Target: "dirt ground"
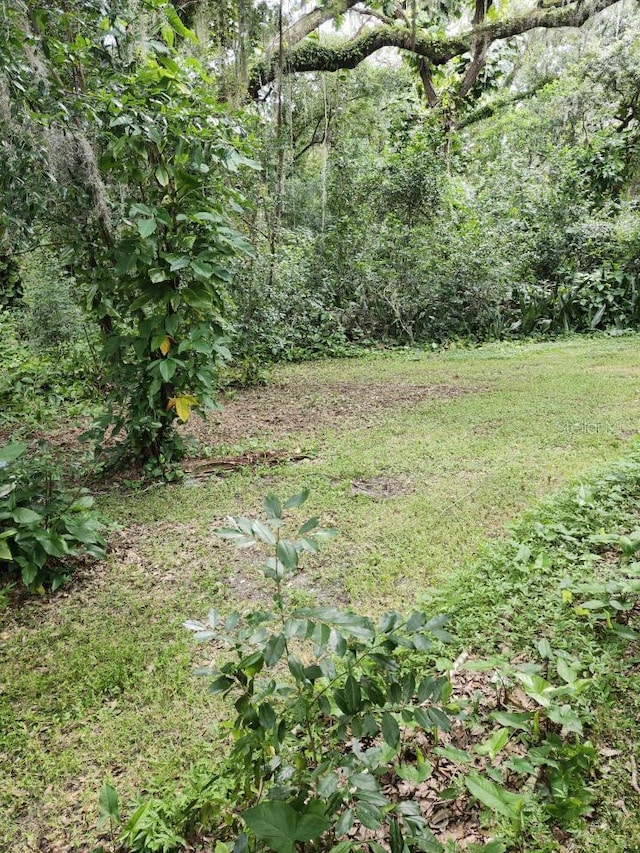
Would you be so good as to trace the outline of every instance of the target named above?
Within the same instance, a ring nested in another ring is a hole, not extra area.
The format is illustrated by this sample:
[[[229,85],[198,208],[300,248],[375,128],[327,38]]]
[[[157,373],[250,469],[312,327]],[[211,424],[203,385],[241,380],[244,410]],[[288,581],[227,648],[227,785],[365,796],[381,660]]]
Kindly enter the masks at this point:
[[[253,438],[276,439],[295,434],[317,434],[326,429],[339,429],[370,422],[379,414],[390,408],[407,408],[430,400],[445,399],[480,390],[444,384],[422,385],[376,381],[364,383],[353,381],[333,383],[319,382],[307,382],[302,385],[293,380],[284,380],[263,387],[248,389],[223,397],[221,410],[210,414],[206,421],[195,417],[184,429],[185,435],[192,435],[204,444],[231,445]]]

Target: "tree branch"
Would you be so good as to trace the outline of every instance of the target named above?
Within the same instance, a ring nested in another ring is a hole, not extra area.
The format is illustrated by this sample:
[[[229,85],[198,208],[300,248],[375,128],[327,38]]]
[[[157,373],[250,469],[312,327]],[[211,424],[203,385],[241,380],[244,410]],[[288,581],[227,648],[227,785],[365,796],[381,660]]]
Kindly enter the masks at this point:
[[[347,11],[362,0],[332,0],[324,5],[317,6],[294,22],[283,31],[283,43],[288,46],[294,46],[317,29],[324,23],[333,19]],[[275,38],[269,47],[269,53],[278,48],[279,38]]]
[[[489,46],[489,42],[485,40],[479,40],[476,45],[472,61],[469,65],[462,81],[458,89],[457,96],[460,100],[464,99],[472,88],[476,81],[480,72],[485,64]]]
[[[558,78],[552,77],[542,79],[528,90],[505,97],[496,99],[471,112],[454,124],[456,130],[460,130],[481,121],[491,117],[500,110],[507,108],[532,97],[547,85]]]
[[[455,57],[472,51],[478,42],[494,43],[539,28],[547,29],[567,27],[577,28],[598,13],[622,0],[575,0],[566,5],[544,9],[539,8],[514,18],[476,25],[465,33],[447,38],[436,38],[419,31],[414,33],[410,27],[387,26],[383,25],[368,29],[357,37],[343,43],[327,45],[321,42],[301,41],[285,50],[283,72],[287,74],[312,71],[334,71],[354,68],[366,58],[384,47],[394,47],[411,52],[428,60],[433,65],[441,67]],[[277,59],[272,56],[257,64],[251,72],[248,89],[251,97],[256,98],[262,86],[276,78]],[[319,15],[323,20],[329,20],[338,14],[335,10],[329,15],[329,9],[337,5],[344,11],[356,4],[356,0],[336,0],[335,4],[316,8],[289,28],[288,34],[296,27],[296,37],[310,25],[309,15]],[[307,30],[307,34],[317,28],[317,24]],[[288,45],[295,40],[287,37]],[[305,28],[300,24],[306,20]]]
[[[355,8],[354,11],[361,15],[365,17],[371,17],[379,20],[386,24],[391,25],[393,24],[393,18],[390,18],[386,15],[380,12],[369,8],[365,7],[363,8]]]
[[[429,107],[434,108],[439,103],[439,97],[433,85],[431,71],[429,63],[423,57],[419,61],[418,69]]]

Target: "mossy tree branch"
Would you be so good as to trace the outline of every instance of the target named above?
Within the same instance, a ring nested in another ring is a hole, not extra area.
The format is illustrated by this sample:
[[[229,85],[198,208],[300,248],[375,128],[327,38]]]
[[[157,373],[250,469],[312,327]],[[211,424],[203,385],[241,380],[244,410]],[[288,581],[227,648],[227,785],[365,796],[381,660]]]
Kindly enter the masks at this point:
[[[284,50],[282,71],[286,74],[315,71],[336,71],[342,69],[353,69],[365,59],[385,47],[394,47],[405,50],[425,59],[433,66],[442,66],[455,57],[474,51],[475,46],[508,39],[535,29],[578,28],[595,15],[622,0],[575,0],[563,6],[553,6],[549,8],[537,8],[524,14],[508,19],[477,24],[460,35],[438,38],[407,26],[389,25],[382,24],[365,30],[355,37],[342,43],[329,44],[307,39],[310,29],[297,44],[290,37]],[[249,78],[249,94],[256,99],[261,88],[275,79],[278,67],[278,56],[272,55],[254,66]],[[339,0],[336,4],[343,11],[356,5],[348,0]],[[310,20],[298,32],[302,32],[312,24]],[[336,16],[335,12],[323,20],[328,20]]]

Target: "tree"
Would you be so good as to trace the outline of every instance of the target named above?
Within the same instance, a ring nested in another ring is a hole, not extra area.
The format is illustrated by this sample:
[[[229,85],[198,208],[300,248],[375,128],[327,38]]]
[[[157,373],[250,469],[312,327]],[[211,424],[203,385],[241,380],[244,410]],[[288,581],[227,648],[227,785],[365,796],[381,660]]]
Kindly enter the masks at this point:
[[[432,4],[423,0],[372,0],[371,4],[359,0],[323,0],[312,9],[296,16],[282,32],[282,39],[274,39],[267,54],[253,66],[249,79],[249,92],[255,99],[265,86],[277,79],[278,75],[312,71],[334,71],[354,68],[365,59],[384,48],[396,48],[415,58],[427,101],[431,107],[440,107],[448,114],[472,92],[481,74],[495,55],[494,46],[536,29],[553,29],[567,27],[580,27],[594,16],[621,0],[544,0],[526,12],[497,12],[492,0],[476,0],[472,6],[458,3]],[[354,34],[328,41],[316,38],[319,28],[328,22],[339,23],[347,11],[358,15],[363,22]],[[446,66],[449,72],[445,87],[438,91],[434,82],[436,72]]]
[[[124,449],[138,458],[170,461],[180,456],[183,448],[173,428],[176,417],[185,422],[194,408],[204,411],[214,404],[217,366],[229,355],[223,341],[226,292],[231,276],[230,258],[248,246],[232,226],[232,214],[241,208],[242,198],[234,188],[234,175],[252,163],[246,155],[241,125],[228,108],[221,108],[214,95],[215,83],[196,60],[177,46],[198,41],[169,2],[147,0],[141,5],[149,37],[136,41],[133,25],[136,4],[106,11],[102,2],[75,0],[59,17],[45,4],[14,1],[4,7],[3,74],[8,104],[2,119],[7,129],[5,149],[17,152],[23,178],[8,157],[0,172],[4,191],[12,200],[3,217],[5,244],[15,239],[49,240],[88,292],[88,308],[99,324],[103,339],[104,379],[111,389],[108,410],[99,425],[125,431]]]

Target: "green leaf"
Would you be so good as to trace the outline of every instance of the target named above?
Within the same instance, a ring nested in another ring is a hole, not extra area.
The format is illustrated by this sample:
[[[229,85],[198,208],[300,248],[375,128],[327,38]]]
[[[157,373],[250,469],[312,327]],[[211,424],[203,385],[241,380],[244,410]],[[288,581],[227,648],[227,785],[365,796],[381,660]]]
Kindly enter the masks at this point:
[[[269,667],[274,666],[281,658],[285,650],[286,642],[283,633],[270,637],[264,648],[264,656],[265,664]]]
[[[149,277],[152,283],[160,283],[164,281],[167,281],[170,277],[169,273],[165,269],[156,267],[149,270]]]
[[[339,535],[339,531],[335,528],[320,528],[315,531],[314,536],[318,542],[324,543],[328,543]]]
[[[548,707],[551,701],[551,697],[554,689],[546,680],[539,676],[531,673],[523,672],[519,672],[515,675],[521,683],[526,693],[537,702],[544,707]]]
[[[337,791],[339,784],[339,777],[335,772],[329,771],[320,778],[317,783],[317,793],[321,798],[326,800]]]
[[[404,847],[404,841],[400,827],[397,819],[395,817],[390,819],[389,824],[389,840],[391,851],[391,853],[403,853]]]
[[[220,217],[215,215],[208,211],[201,211],[193,214],[193,219],[200,222],[206,222],[214,224],[219,224],[221,220]]]
[[[159,371],[162,378],[165,382],[169,382],[175,374],[178,364],[176,360],[167,358],[159,361]]]
[[[69,507],[70,511],[76,512],[77,511],[82,511],[91,509],[94,505],[94,498],[89,495],[84,495],[79,498],[73,502],[73,504]]]
[[[12,561],[13,559],[11,551],[6,541],[0,539],[0,560],[5,561]]]
[[[169,175],[167,169],[163,165],[159,165],[155,171],[155,177],[158,182],[162,187],[166,187],[169,182]]]
[[[352,613],[340,611],[336,608],[326,607],[319,607],[315,608],[303,608],[298,611],[298,615],[307,617],[319,621],[323,621],[340,628],[344,634],[349,634],[363,640],[371,640],[375,635],[375,631],[372,623],[370,619]]]
[[[381,721],[381,725],[383,736],[385,741],[390,747],[397,748],[400,741],[400,731],[399,726],[394,716],[388,712],[384,712]]]
[[[356,809],[356,814],[361,823],[367,828],[373,830],[377,829],[380,825],[382,814],[379,808],[366,802],[357,802]]]
[[[562,733],[572,732],[578,734],[582,734],[583,728],[581,720],[573,709],[568,705],[563,705],[558,707],[550,707],[547,713],[550,719],[557,724],[562,726]]]
[[[319,523],[319,517],[313,517],[304,522],[301,526],[298,531],[298,535],[302,536],[317,527]]]
[[[213,268],[211,265],[201,262],[196,259],[192,259],[190,263],[191,268],[197,278],[204,281],[208,281],[211,277],[213,273]]]
[[[279,540],[277,547],[277,557],[284,567],[288,570],[292,571],[298,568],[298,556],[295,548],[288,540]]]
[[[277,720],[275,711],[272,705],[268,702],[264,702],[259,706],[258,713],[259,722],[262,727],[266,729],[271,729],[275,727]]]
[[[362,697],[360,685],[356,679],[351,674],[346,679],[343,691],[347,713],[352,714],[356,713],[360,710],[362,703]]]
[[[537,645],[540,656],[544,659],[551,659],[552,655],[552,649],[548,639],[544,638],[539,641]]]
[[[26,452],[28,445],[24,443],[16,442],[11,442],[0,449],[0,469],[6,467],[7,463],[14,461],[20,457]]]
[[[297,508],[301,506],[308,498],[310,493],[309,489],[305,489],[286,500],[283,506],[285,510]]]
[[[99,820],[99,829],[108,826],[112,826],[120,823],[119,801],[116,789],[108,783],[104,783],[100,790],[98,801],[100,817]]]
[[[215,535],[222,539],[228,539],[237,547],[241,547],[241,548],[253,546],[256,544],[256,540],[253,538],[246,535],[242,531],[231,528],[218,528],[213,531]]]
[[[627,625],[622,625],[616,622],[612,622],[611,627],[612,632],[623,639],[632,641],[638,639],[639,633]]]
[[[287,661],[290,672],[298,683],[304,682],[306,679],[304,668],[301,662],[296,656],[291,654],[288,657]]]
[[[298,820],[298,816],[295,810],[289,805],[281,801],[266,801],[242,813],[242,817],[248,828],[258,839],[265,842],[270,848],[278,853],[293,853],[296,840],[296,831]]]
[[[219,693],[225,692],[233,686],[235,682],[231,679],[226,676],[222,675],[213,680],[209,686],[209,691],[214,694]]]
[[[282,520],[282,508],[279,500],[276,495],[272,493],[268,493],[264,500],[264,506],[267,513],[267,517],[270,519]]]
[[[570,684],[574,683],[577,679],[578,675],[578,669],[582,667],[579,663],[571,667],[563,658],[558,658],[556,667],[558,675],[567,683]]]
[[[530,712],[506,712],[496,711],[491,714],[492,718],[501,725],[525,731],[530,730],[530,722],[533,716]]]
[[[493,733],[490,738],[477,746],[475,750],[478,755],[488,755],[493,760],[496,756],[503,748],[509,740],[510,733],[508,728],[500,728]]]
[[[23,525],[29,525],[42,522],[42,516],[38,513],[26,507],[18,507],[10,513],[11,518],[17,523]]]
[[[140,236],[146,239],[152,235],[155,231],[157,226],[157,220],[154,218],[147,219],[138,219],[136,223]]]
[[[485,806],[494,812],[515,821],[519,821],[524,801],[524,796],[514,794],[493,782],[476,773],[465,778],[465,784],[470,793]]]
[[[47,531],[42,531],[42,535],[38,535],[37,530],[34,534],[48,555],[57,558],[61,557],[69,553],[69,548],[66,542],[60,535]]]
[[[187,39],[198,45],[199,41],[195,33],[185,25],[172,5],[165,5],[164,10],[169,24],[175,32],[183,38]]]
[[[451,728],[451,722],[448,716],[440,708],[432,707],[425,710],[426,715],[430,720],[432,726],[435,726],[443,731],[448,732]]]
[[[326,816],[319,814],[306,813],[300,817],[296,828],[296,840],[302,842],[308,842],[318,838],[330,827],[331,823]]]
[[[438,755],[444,757],[456,764],[468,764],[473,762],[473,757],[467,752],[451,746],[446,746],[444,747],[435,747],[434,752]]]
[[[405,763],[401,763],[396,770],[398,777],[404,780],[417,785],[425,781],[431,776],[433,770],[433,766],[429,761],[424,761],[419,766]]]
[[[36,579],[38,575],[38,567],[35,563],[30,563],[23,566],[21,570],[21,577],[23,582],[27,587],[31,587]]]
[[[163,256],[165,261],[168,261],[170,265],[170,271],[173,272],[186,268],[190,263],[190,257],[185,255],[175,255],[167,254]],[[168,327],[166,331],[170,331]]]
[[[339,842],[339,843],[330,848],[329,853],[351,853],[352,848],[354,843],[349,840]],[[383,853],[387,853],[386,849]]]
[[[276,545],[276,539],[272,530],[264,524],[258,520],[252,522],[251,528],[256,537],[266,544],[271,545]]]
[[[347,808],[339,817],[335,825],[335,833],[337,837],[345,834],[352,828],[354,821],[354,814],[353,809]]]

